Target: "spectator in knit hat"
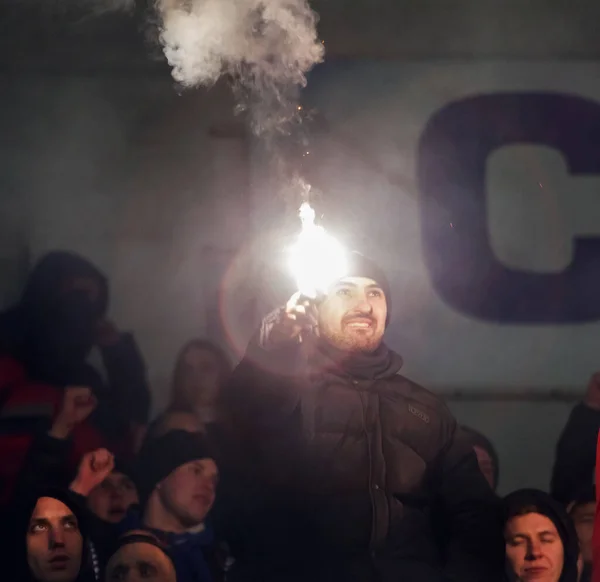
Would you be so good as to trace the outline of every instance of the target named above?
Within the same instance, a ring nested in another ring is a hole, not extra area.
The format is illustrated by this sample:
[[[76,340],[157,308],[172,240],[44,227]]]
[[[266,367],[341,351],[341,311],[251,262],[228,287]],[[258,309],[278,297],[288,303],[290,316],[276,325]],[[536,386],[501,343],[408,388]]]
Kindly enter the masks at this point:
[[[205,438],[200,433],[192,433],[182,430],[176,430],[146,442],[139,454],[135,470],[141,512],[138,523],[131,522],[126,524],[130,529],[141,528],[154,534],[169,550],[176,569],[178,582],[213,582],[221,576],[215,557],[213,532],[207,519],[214,502],[219,475],[217,465]]]
[[[132,468],[130,464],[119,458],[115,458],[113,470],[102,482],[91,490],[87,496],[87,505],[90,511],[101,520],[114,524],[120,523],[125,517],[130,508],[138,503],[137,491],[132,478]]]
[[[401,374],[402,357],[386,345],[383,336],[392,316],[392,292],[384,271],[373,261],[357,253],[350,254],[345,275],[331,284],[322,296],[310,299],[295,293],[287,303],[265,318],[223,393],[230,419],[252,461],[238,495],[223,501],[225,507],[242,506],[230,514],[237,518],[236,533],[226,533],[236,555],[236,572],[243,581],[291,582],[409,580],[440,582],[448,577],[465,582],[491,581],[501,572],[503,553],[499,503],[479,469],[473,449],[445,404],[435,395]],[[257,481],[260,497],[250,505],[239,502],[249,481]],[[432,514],[435,510],[440,534],[432,529]]]

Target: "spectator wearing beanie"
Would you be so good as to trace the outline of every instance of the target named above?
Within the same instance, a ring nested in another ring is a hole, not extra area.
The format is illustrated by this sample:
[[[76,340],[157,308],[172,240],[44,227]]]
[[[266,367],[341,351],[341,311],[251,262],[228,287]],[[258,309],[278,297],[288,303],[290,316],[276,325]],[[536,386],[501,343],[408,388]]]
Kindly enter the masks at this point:
[[[138,501],[137,491],[133,481],[132,464],[120,458],[115,458],[113,470],[102,482],[91,490],[87,496],[87,507],[98,519],[113,524],[118,524],[123,520],[131,507],[137,505]]]
[[[151,532],[167,547],[175,565],[178,582],[215,582],[221,575],[217,564],[213,532],[207,518],[215,500],[216,490],[219,475],[214,456],[205,438],[199,433],[192,433],[182,430],[175,430],[144,444],[136,462],[135,473],[141,511],[139,523],[127,522],[128,529],[142,528]]]
[[[80,505],[86,509],[85,515],[90,539],[96,550],[99,567],[100,577],[103,577],[103,568],[111,554],[116,540],[122,532],[123,522],[127,514],[137,503],[137,494],[131,478],[131,466],[121,459],[116,459],[107,449],[99,449],[85,454],[80,462],[77,473],[69,487],[70,493],[76,497]]]
[[[266,317],[224,392],[230,419],[241,437],[241,445],[254,452],[247,475],[259,483],[260,497],[253,505],[231,513],[247,521],[237,527],[240,538],[228,533],[236,558],[235,571],[242,582],[295,582],[396,580],[443,581],[448,575],[462,582],[493,580],[502,573],[503,550],[499,502],[480,472],[474,452],[445,404],[433,394],[400,374],[403,358],[384,343],[384,334],[392,315],[392,291],[384,272],[375,262],[357,253],[350,253],[346,274],[313,301],[295,293],[285,305]],[[432,528],[431,516],[434,506],[447,538],[438,541]],[[229,508],[243,493],[231,501],[222,501]]]

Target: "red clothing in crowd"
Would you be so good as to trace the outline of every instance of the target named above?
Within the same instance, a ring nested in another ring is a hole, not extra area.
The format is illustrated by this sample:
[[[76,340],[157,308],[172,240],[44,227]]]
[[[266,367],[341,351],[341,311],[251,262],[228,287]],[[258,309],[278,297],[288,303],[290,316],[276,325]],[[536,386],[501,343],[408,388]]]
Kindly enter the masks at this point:
[[[12,497],[18,477],[23,466],[29,450],[40,429],[49,430],[53,419],[58,413],[62,400],[62,390],[51,385],[33,382],[27,379],[23,365],[9,357],[0,357],[0,506],[6,505]],[[102,447],[109,445],[101,434],[88,420],[75,427],[71,436],[70,468],[75,469],[84,453]]]

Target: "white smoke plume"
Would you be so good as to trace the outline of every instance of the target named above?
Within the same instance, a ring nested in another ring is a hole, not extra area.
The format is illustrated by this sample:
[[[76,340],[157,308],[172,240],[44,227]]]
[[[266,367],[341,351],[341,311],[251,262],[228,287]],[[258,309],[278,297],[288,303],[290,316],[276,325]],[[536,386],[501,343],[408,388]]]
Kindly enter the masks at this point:
[[[286,131],[286,126],[298,118],[297,91],[306,84],[306,73],[323,58],[324,48],[317,35],[316,26],[316,15],[305,0],[157,0],[156,5],[160,21],[160,38],[166,58],[171,66],[173,78],[185,87],[212,86],[223,74],[233,79],[240,109],[248,106],[253,128],[258,135]]]

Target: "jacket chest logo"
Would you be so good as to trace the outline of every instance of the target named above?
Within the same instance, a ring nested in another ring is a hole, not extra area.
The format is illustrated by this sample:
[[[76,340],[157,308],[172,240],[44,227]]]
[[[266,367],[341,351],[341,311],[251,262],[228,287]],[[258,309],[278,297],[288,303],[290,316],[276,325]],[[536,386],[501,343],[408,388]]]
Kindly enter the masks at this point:
[[[428,424],[430,423],[430,418],[427,414],[416,408],[411,404],[408,404],[408,409],[410,413],[414,415],[420,419],[424,422]]]

